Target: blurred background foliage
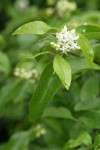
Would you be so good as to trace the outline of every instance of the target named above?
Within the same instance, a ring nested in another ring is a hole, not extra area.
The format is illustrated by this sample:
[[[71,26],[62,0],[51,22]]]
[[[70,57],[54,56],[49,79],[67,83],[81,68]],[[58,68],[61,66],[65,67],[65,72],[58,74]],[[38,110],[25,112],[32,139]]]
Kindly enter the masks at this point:
[[[4,0],[0,0],[0,150],[61,150],[69,139],[78,137],[82,132],[87,131],[91,135],[92,139],[98,138],[98,145],[100,145],[100,138],[99,134],[100,124],[100,115],[98,115],[96,119],[97,125],[91,125],[93,120],[90,120],[90,125],[88,118],[83,119],[79,117],[88,112],[84,112],[83,110],[87,110],[86,106],[90,99],[92,104],[94,99],[99,99],[100,93],[100,75],[99,71],[84,71],[74,76],[70,90],[66,91],[64,87],[62,87],[54,98],[51,106],[60,107],[64,107],[70,110],[72,114],[75,118],[80,118],[80,121],[76,121],[70,118],[66,118],[65,113],[61,116],[54,117],[52,113],[50,117],[48,110],[47,117],[44,113],[44,116],[34,124],[30,120],[28,115],[29,107],[29,102],[38,82],[41,72],[45,64],[50,60],[52,60],[51,56],[40,56],[33,60],[28,60],[24,62],[18,67],[16,67],[17,63],[23,58],[34,55],[39,52],[45,51],[46,49],[50,50],[51,48],[49,44],[53,37],[52,35],[24,35],[13,36],[11,35],[16,28],[23,24],[28,22],[37,20],[41,20],[46,22],[52,26],[59,27],[66,23],[69,28],[75,28],[82,24],[89,24],[100,25],[100,0],[72,0],[68,1],[72,4],[74,3],[74,7],[70,7],[69,9],[63,8],[61,4],[57,5],[62,0]],[[100,65],[100,49],[99,40],[90,40],[91,44],[94,45],[95,61]],[[83,142],[78,141],[79,144],[77,148],[73,148],[71,149],[84,150],[88,150],[87,146]],[[94,110],[100,110],[100,103],[96,104]],[[90,111],[92,106],[87,106]],[[60,110],[58,110],[57,113],[61,114]],[[87,99],[87,103],[83,102]]]

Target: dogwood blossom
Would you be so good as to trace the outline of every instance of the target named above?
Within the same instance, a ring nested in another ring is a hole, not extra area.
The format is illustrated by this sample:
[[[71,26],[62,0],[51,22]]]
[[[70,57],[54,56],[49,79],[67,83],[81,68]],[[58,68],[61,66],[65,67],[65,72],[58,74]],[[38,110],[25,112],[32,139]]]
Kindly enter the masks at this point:
[[[59,50],[63,53],[67,54],[67,52],[70,52],[72,50],[80,49],[80,48],[77,43],[77,41],[79,38],[80,37],[75,34],[75,29],[73,29],[70,31],[68,31],[67,26],[66,28],[66,24],[62,30],[60,30],[62,31],[55,34],[57,39],[57,40],[56,44],[55,42],[50,42],[51,45],[57,49],[55,50]]]
[[[39,138],[41,135],[45,135],[46,133],[46,129],[41,126],[41,124],[38,124],[35,128],[36,133],[36,137]]]
[[[75,2],[70,2],[66,0],[59,0],[57,3],[56,8],[57,14],[61,17],[69,16],[71,13],[71,12],[75,11],[77,7]]]
[[[38,76],[38,71],[35,69],[34,69],[27,71],[26,69],[22,68],[18,68],[20,67],[16,68],[15,67],[14,75],[23,79],[29,80],[31,83],[34,83],[36,79]]]

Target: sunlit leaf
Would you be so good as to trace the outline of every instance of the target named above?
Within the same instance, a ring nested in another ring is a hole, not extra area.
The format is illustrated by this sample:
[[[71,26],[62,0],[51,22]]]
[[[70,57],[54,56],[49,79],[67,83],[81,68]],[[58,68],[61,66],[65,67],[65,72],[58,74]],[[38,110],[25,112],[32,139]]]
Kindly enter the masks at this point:
[[[37,34],[41,35],[44,34],[50,30],[52,29],[54,29],[45,23],[46,22],[40,21],[35,21],[33,22],[27,23],[18,28],[13,34],[13,35],[20,34]]]
[[[54,70],[59,77],[62,82],[62,83],[66,88],[68,90],[70,86],[71,82],[71,69],[69,63],[65,60],[59,55],[56,55],[54,59],[53,65],[54,69]]]
[[[92,144],[91,136],[86,132],[82,132],[84,133],[81,133],[79,137],[75,139],[72,139],[67,142],[64,147],[64,150],[67,150],[71,148],[71,149],[81,145],[83,144],[88,145],[88,146]]]
[[[86,38],[83,36],[81,34],[78,40],[78,43],[83,53],[83,54],[91,66],[93,65],[93,61],[94,55],[93,50],[88,41],[87,38]]]

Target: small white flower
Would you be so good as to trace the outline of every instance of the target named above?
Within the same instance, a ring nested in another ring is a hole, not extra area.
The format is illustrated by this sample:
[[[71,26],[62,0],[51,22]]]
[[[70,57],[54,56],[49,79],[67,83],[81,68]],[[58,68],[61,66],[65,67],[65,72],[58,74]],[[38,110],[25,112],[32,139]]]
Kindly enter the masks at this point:
[[[46,129],[44,128],[39,124],[38,124],[35,129],[36,131],[36,136],[38,139],[41,135],[45,135],[46,133]]]
[[[29,0],[16,0],[15,2],[15,6],[17,10],[22,11],[26,10],[28,8],[29,4]]]
[[[33,82],[38,78],[38,71],[35,69],[34,69],[27,71],[26,69],[22,68],[16,68],[14,72],[14,75],[23,79],[30,80]]]
[[[54,42],[49,43],[54,47],[57,49],[55,50],[59,50],[63,53],[68,54],[66,53],[72,50],[80,49],[80,48],[77,43],[77,41],[79,38],[80,37],[75,34],[75,29],[73,29],[70,31],[68,31],[67,26],[66,28],[66,24],[62,30],[60,30],[62,31],[55,34],[57,39],[57,42],[56,43]]]
[[[63,17],[67,15],[70,15],[72,11],[73,13],[74,9],[75,11],[77,7],[75,2],[70,2],[66,0],[59,0],[57,3],[56,7],[57,13],[60,17]]]

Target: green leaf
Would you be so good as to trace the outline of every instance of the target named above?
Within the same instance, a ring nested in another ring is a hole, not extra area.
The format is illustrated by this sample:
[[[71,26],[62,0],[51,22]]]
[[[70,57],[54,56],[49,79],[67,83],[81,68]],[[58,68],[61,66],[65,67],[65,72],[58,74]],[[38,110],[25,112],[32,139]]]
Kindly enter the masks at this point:
[[[69,150],[69,148],[74,148],[83,144],[88,145],[88,146],[92,144],[91,136],[86,132],[83,132],[83,134],[82,132],[78,138],[69,140],[68,143],[65,144],[64,149],[65,150]]]
[[[10,70],[10,62],[6,54],[1,51],[0,52],[0,77],[3,76],[3,77],[9,74]]]
[[[99,150],[97,149],[100,145],[100,135],[98,134],[97,134],[93,145],[94,149],[95,150]]]
[[[57,107],[49,107],[44,111],[43,116],[44,117],[52,117],[56,118],[69,119],[75,120],[75,118],[73,117],[71,113],[67,108],[61,107],[55,108]]]
[[[93,32],[91,33],[96,32],[100,32],[100,27],[95,25],[80,25],[82,26],[78,26],[76,29],[76,32],[81,34],[85,34],[89,33]]]
[[[93,32],[89,33],[83,35],[88,39],[96,39],[96,40],[100,39],[100,32]]]
[[[88,99],[84,101],[80,102],[76,104],[74,109],[77,111],[86,110],[92,109],[96,108],[100,106],[100,98],[95,99],[97,98],[93,99]]]
[[[6,40],[4,39],[3,35],[0,34],[0,49],[1,49],[5,48],[6,44]]]
[[[94,77],[91,77],[87,80],[85,82],[83,85],[83,86],[80,93],[80,97],[81,101],[83,101],[87,100],[91,102],[91,98],[92,99],[96,98],[99,94],[99,79],[97,77],[93,76]]]
[[[98,44],[93,45],[94,54],[95,58],[95,60],[100,62],[100,43],[96,43]]]
[[[83,36],[81,34],[78,40],[78,43],[80,47],[83,52],[84,56],[87,60],[90,65],[93,66],[93,61],[94,55],[92,47],[90,46],[88,41],[87,38],[86,38]]]
[[[42,21],[35,21],[33,22],[27,23],[18,28],[13,34],[13,35],[20,34],[36,34],[40,35],[44,34],[53,28],[51,27],[44,22]]]
[[[84,113],[79,119],[82,123],[83,124],[92,129],[94,128],[95,129],[100,129],[100,112],[98,111],[88,111]]]
[[[68,57],[67,60],[69,63],[71,67],[72,73],[73,74],[75,74],[83,71],[84,70],[94,70],[92,69],[96,70],[100,70],[100,66],[96,65],[98,64],[93,63],[93,67],[89,65],[87,61],[85,60],[87,59],[78,58],[74,57],[70,56],[72,57]]]
[[[68,90],[70,86],[71,82],[71,69],[69,63],[62,58],[62,56],[58,55],[56,55],[54,59],[53,64],[54,70],[59,77],[62,82],[62,83],[66,88]]]
[[[21,87],[23,83],[23,81],[19,80],[10,79],[12,80],[8,79],[10,80],[6,83],[7,84],[3,86],[0,92],[0,116],[2,113],[5,109],[4,109],[8,102],[9,102],[13,99],[11,98],[16,96],[16,89],[20,89],[20,85]],[[14,84],[11,84],[12,83]]]
[[[33,59],[41,55],[48,54],[53,54],[51,52],[47,51],[43,52],[41,52],[29,57],[27,57],[25,58],[20,61],[19,62],[17,65],[18,66],[25,61],[30,60],[28,59]]]
[[[100,27],[95,25],[82,25],[78,27],[77,26],[76,32],[79,33],[83,34],[86,38],[91,39],[100,39]]]
[[[30,135],[28,131],[21,131],[23,132],[16,133],[12,136],[8,142],[3,148],[3,150],[27,150],[28,149],[29,139],[29,135]]]
[[[54,74],[53,69],[53,65],[54,64],[50,63],[48,64],[47,64],[43,71],[39,82],[35,92],[30,102],[30,105],[29,106],[31,119],[34,121],[39,118],[42,114],[46,106],[50,103],[54,96],[57,92],[61,85],[61,82],[56,74]]]

